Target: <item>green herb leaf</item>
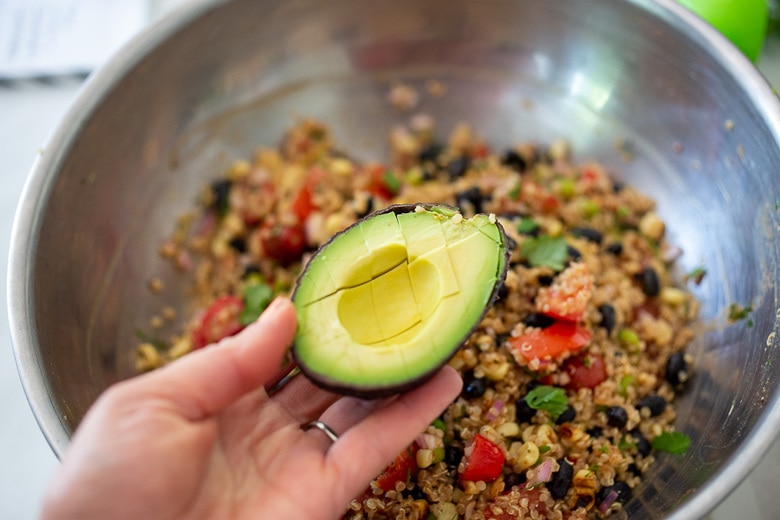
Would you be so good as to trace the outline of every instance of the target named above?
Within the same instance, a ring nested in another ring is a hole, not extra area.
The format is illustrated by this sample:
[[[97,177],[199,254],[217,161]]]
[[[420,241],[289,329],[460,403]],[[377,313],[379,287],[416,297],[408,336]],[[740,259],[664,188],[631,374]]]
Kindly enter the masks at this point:
[[[388,189],[391,193],[396,194],[400,191],[401,187],[401,183],[390,170],[384,172],[383,179],[382,179],[384,184]]]
[[[541,455],[542,454],[549,452],[553,448],[549,445],[542,445],[538,447],[538,450]]]
[[[142,341],[150,344],[155,347],[158,351],[164,351],[168,349],[168,345],[163,341],[157,338],[151,336],[147,334],[141,329],[136,329],[135,332],[136,337]]]
[[[521,184],[517,181],[508,192],[507,195],[511,200],[518,200],[519,197],[521,193]]]
[[[690,437],[680,432],[674,431],[676,432],[664,432],[652,439],[652,448],[658,451],[663,451],[674,454],[681,454],[686,452],[690,444]]]
[[[563,270],[564,264],[568,257],[567,245],[564,237],[553,237],[544,235],[537,238],[529,238],[522,242],[521,249],[521,253],[529,262],[533,266],[546,266],[558,271]]]
[[[686,277],[688,280],[692,280],[696,285],[700,284],[707,273],[707,270],[703,267],[697,267],[687,274]]]
[[[744,307],[736,303],[732,303],[729,308],[729,312],[728,317],[729,321],[734,322],[744,319],[748,318],[750,313],[753,311],[752,304]]]
[[[242,325],[247,325],[254,322],[271,302],[273,300],[274,294],[270,286],[262,282],[246,285],[243,292],[244,308],[237,318]]]
[[[539,226],[532,218],[528,217],[523,217],[521,221],[517,224],[517,232],[521,234],[528,234],[536,230]]]
[[[636,380],[635,376],[631,374],[626,375],[622,376],[619,382],[619,391],[620,395],[625,396],[627,392],[628,387],[634,384]]]
[[[525,402],[533,409],[546,411],[551,415],[553,419],[557,419],[568,407],[568,402],[565,393],[562,389],[544,385],[540,385],[531,390],[524,398]]]

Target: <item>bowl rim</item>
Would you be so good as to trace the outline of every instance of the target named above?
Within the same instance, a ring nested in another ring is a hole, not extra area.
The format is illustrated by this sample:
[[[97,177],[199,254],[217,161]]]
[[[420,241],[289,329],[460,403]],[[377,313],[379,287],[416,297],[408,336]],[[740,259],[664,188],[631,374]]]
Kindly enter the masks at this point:
[[[37,244],[40,219],[35,210],[49,198],[59,168],[83,126],[108,93],[152,50],[193,21],[230,0],[192,0],[178,6],[140,31],[89,76],[79,88],[74,100],[47,140],[42,152],[35,158],[19,199],[12,224],[7,275],[7,303],[13,352],[23,389],[38,425],[56,456],[61,458],[70,441],[66,426],[46,388],[46,366],[35,356],[37,341],[35,318],[28,313],[26,304],[30,301],[34,283],[34,250]],[[780,143],[780,101],[763,75],[737,48],[706,21],[673,0],[624,0],[693,40],[695,44],[723,65],[750,98],[776,142]],[[743,481],[773,444],[780,429],[780,391],[766,405],[762,414],[744,441],[744,447],[724,462],[723,470],[706,481],[707,493],[697,493],[683,501],[667,518],[673,520],[700,518],[707,514],[736,489],[735,484]]]

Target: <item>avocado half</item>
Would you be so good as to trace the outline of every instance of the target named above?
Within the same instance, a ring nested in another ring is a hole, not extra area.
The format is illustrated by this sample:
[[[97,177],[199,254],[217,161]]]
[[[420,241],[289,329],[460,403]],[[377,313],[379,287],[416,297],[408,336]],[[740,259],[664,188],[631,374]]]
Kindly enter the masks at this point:
[[[334,236],[315,253],[298,279],[292,297],[298,316],[298,327],[292,350],[294,359],[303,373],[317,385],[335,392],[367,398],[383,397],[407,390],[424,382],[449,360],[480,322],[494,300],[506,274],[510,251],[504,230],[495,217],[479,214],[466,220],[454,207],[429,204],[393,205],[371,214]]]

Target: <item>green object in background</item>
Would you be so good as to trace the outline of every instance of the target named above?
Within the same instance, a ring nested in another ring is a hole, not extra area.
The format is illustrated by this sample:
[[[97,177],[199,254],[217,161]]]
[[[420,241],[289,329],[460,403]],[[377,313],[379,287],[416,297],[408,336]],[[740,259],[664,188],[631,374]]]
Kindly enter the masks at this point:
[[[741,50],[751,61],[756,62],[764,42],[767,30],[768,18],[767,0],[678,0],[678,2],[706,20],[717,29]]]

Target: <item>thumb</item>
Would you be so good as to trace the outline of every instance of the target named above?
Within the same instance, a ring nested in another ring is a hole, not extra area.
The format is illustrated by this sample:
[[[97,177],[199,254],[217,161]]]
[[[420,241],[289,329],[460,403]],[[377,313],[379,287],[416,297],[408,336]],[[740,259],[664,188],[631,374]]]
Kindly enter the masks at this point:
[[[290,300],[286,298],[276,298],[257,320],[238,334],[209,347],[193,352],[170,364],[135,380],[145,397],[163,399],[173,405],[186,418],[195,421],[218,413],[247,393],[273,381],[281,370],[285,352],[292,342],[296,326],[296,313]]]

